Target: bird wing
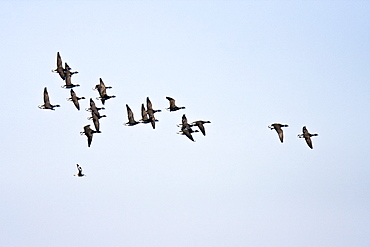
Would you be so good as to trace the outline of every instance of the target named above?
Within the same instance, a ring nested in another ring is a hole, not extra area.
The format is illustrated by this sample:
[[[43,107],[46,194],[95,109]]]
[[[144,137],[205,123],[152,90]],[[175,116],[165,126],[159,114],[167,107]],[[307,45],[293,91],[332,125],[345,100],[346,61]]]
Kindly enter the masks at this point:
[[[146,112],[145,108],[143,103],[141,109],[142,120],[145,121],[149,120],[147,114],[147,110]]]
[[[283,131],[284,130],[280,129],[276,132],[278,132],[279,138],[282,143],[283,141]]]
[[[305,139],[308,146],[312,149],[313,149],[312,141],[310,137],[311,136],[305,136]]]
[[[176,107],[175,102],[175,100],[174,99],[170,97],[166,97],[166,99],[168,99],[170,104],[170,108],[172,108]]]
[[[148,111],[150,109],[152,109],[152,104],[148,96],[146,100],[147,102],[147,107]]]
[[[182,119],[182,124],[185,128],[188,124],[187,119],[185,115],[186,114],[183,114]]]
[[[44,104],[50,104],[50,102],[48,92],[46,86],[44,89]]]
[[[92,112],[92,115],[93,121],[96,131],[99,131],[100,130],[100,126],[99,117],[95,112]]]
[[[194,140],[190,132],[187,128],[183,128],[182,131],[188,138],[194,142]]]
[[[126,104],[127,111],[129,122],[134,122],[134,116],[132,111],[128,105]]]
[[[150,121],[153,129],[155,129],[155,117],[153,112],[152,109],[149,113],[148,111],[149,119]]]
[[[85,127],[84,125],[84,130],[85,134],[91,132],[91,130],[90,125],[86,125]]]
[[[69,86],[72,85],[71,78],[71,74],[68,72],[66,72],[65,75],[65,84]]]
[[[78,101],[77,96],[73,89],[72,88],[70,92],[71,94],[72,101],[77,109],[80,110],[79,102]]]
[[[101,97],[104,97],[106,94],[106,87],[102,79],[100,77],[100,87],[98,89]]]
[[[283,142],[283,130],[281,129],[281,125],[279,124],[275,124],[273,125],[275,129],[278,134],[280,141]]]
[[[92,142],[93,135],[91,134],[87,136],[88,140],[88,146],[89,148]]]
[[[63,67],[62,62],[62,60],[59,52],[57,52],[57,68],[62,68]]]
[[[92,99],[91,97],[90,99],[90,106],[91,108],[95,107],[95,104],[93,100]]]
[[[204,136],[206,135],[204,126],[202,122],[198,122],[196,123],[200,130]]]

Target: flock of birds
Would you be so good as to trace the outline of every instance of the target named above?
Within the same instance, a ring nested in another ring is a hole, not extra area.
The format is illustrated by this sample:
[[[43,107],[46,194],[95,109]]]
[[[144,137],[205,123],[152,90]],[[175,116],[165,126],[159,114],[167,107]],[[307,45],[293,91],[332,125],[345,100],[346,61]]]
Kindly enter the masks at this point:
[[[65,62],[64,67],[63,66],[62,60],[59,52],[57,52],[57,68],[51,71],[58,73],[65,83],[61,88],[70,89],[71,98],[67,98],[68,101],[72,101],[76,108],[80,110],[79,100],[86,98],[84,97],[78,97],[73,89],[75,87],[81,86],[78,84],[72,84],[72,75],[79,73],[76,71],[72,71],[71,67]],[[146,97],[146,110],[143,103],[141,109],[141,118],[138,122],[134,119],[134,115],[130,107],[126,103],[128,122],[123,125],[132,126],[142,123],[146,124],[151,123],[152,128],[155,129],[155,124],[158,120],[153,116],[157,112],[161,112],[161,110],[154,110],[149,97]],[[95,130],[90,127],[90,124],[84,126],[84,130],[79,134],[86,135],[87,139],[88,147],[90,147],[92,142],[93,134],[97,133],[101,133],[99,120],[103,117],[107,117],[104,115],[100,115],[99,111],[105,109],[104,107],[97,107],[91,97],[90,100],[90,107],[85,110],[91,112],[91,117],[87,118],[93,121]],[[189,124],[184,113],[182,119],[182,123],[177,126],[181,129],[176,133],[187,136],[191,141],[195,142],[192,133],[199,132],[198,130],[193,130],[192,127],[197,126],[203,135],[206,135],[204,124],[212,122],[200,120],[190,123]],[[98,91],[100,97],[96,98],[105,106],[105,101],[117,96],[107,94],[107,89],[113,88],[109,86],[106,86],[100,77],[100,83],[96,85],[93,89]],[[61,107],[58,104],[54,105],[51,104],[47,88],[45,86],[43,94],[44,104],[37,107],[41,109],[46,109],[55,110],[56,107]],[[171,112],[186,108],[183,106],[177,107],[174,99],[170,97],[165,97],[169,102],[169,107],[165,109]],[[86,175],[82,173],[82,168],[77,164],[78,173],[73,176],[82,177]]]
[[[63,65],[61,57],[59,52],[57,52],[57,68],[51,71],[58,73],[65,83],[62,88],[70,89],[70,93],[71,97],[66,99],[72,101],[76,108],[80,110],[79,100],[86,98],[84,97],[78,97],[72,88],[80,86],[79,84],[73,84],[71,79],[72,75],[77,74],[79,71],[72,71],[71,67],[66,63]],[[151,123],[152,128],[155,129],[155,124],[158,120],[156,119],[154,114],[162,110],[154,110],[149,97],[147,97],[146,100],[146,109],[143,103],[141,106],[141,119],[137,122],[134,118],[134,114],[128,104],[126,104],[128,122],[123,125],[130,126],[134,126],[140,123],[145,123],[143,124]],[[99,111],[105,109],[104,107],[97,107],[91,97],[90,100],[90,107],[85,110],[91,112],[91,117],[87,118],[93,121],[95,129],[90,128],[90,124],[84,126],[84,131],[80,132],[81,135],[86,135],[87,139],[88,147],[90,147],[92,142],[93,134],[97,133],[101,133],[99,120],[107,115],[100,115]],[[212,122],[200,120],[190,123],[188,123],[185,113],[182,115],[182,124],[176,125],[181,128],[176,134],[184,135],[194,142],[195,141],[191,133],[200,132],[197,130],[193,130],[192,127],[197,126],[202,134],[206,135],[204,124]],[[98,91],[100,97],[96,97],[104,106],[106,101],[117,96],[107,94],[107,89],[111,89],[113,87],[106,86],[100,77],[100,83],[96,85],[93,89]],[[306,126],[303,125],[302,134],[298,134],[298,138],[304,138],[308,146],[313,150],[313,146],[311,138],[313,136],[318,136],[318,134],[312,134],[307,130]],[[56,107],[60,107],[60,105],[52,105],[50,102],[49,95],[46,86],[43,93],[44,99],[44,104],[37,107],[41,109],[46,109],[55,110]],[[274,123],[267,127],[272,130],[275,129],[278,134],[281,143],[283,143],[283,127],[288,127],[287,124]],[[183,106],[177,107],[174,99],[170,97],[165,97],[169,102],[169,107],[165,109],[171,112],[180,110],[186,108]],[[82,168],[77,164],[78,173],[73,176],[82,177],[86,175],[82,173]]]

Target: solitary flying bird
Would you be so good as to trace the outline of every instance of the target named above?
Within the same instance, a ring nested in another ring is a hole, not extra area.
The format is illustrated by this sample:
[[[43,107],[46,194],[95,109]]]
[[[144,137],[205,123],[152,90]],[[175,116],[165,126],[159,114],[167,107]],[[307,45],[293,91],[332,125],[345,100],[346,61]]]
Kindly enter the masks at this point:
[[[303,130],[302,128],[303,134],[298,134],[298,137],[301,138],[305,138],[307,144],[312,150],[313,148],[311,137],[314,136],[318,136],[318,134],[313,134],[309,133],[306,127],[307,126],[303,126]]]
[[[37,106],[41,109],[47,109],[56,110],[53,108],[57,107],[60,107],[60,105],[51,105],[50,103],[49,96],[47,91],[47,87],[45,87],[44,90],[44,105]]]
[[[171,111],[176,111],[181,109],[185,109],[185,107],[181,106],[183,107],[178,107],[175,105],[175,101],[174,99],[170,97],[167,97],[165,98],[169,100],[170,106],[171,107],[165,109]]]
[[[82,173],[82,168],[78,165],[80,164],[75,164],[77,165],[78,173],[73,176],[76,176],[81,177],[86,176],[86,175]]]
[[[269,130],[275,129],[278,134],[279,138],[282,144],[283,142],[283,132],[282,127],[288,127],[288,125],[284,124],[276,123],[274,123],[269,126],[267,127],[271,129]]]

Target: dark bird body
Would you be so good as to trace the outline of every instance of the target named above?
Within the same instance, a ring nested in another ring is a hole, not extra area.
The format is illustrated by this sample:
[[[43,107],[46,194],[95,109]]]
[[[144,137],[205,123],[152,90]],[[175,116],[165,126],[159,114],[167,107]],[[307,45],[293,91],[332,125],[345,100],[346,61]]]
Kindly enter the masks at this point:
[[[73,72],[71,72],[71,68],[69,67],[67,63],[65,63],[65,71],[64,69],[65,77],[65,85],[62,86],[62,88],[66,88],[67,89],[80,86],[79,84],[72,84],[71,80],[71,76],[74,74],[78,73],[77,71]]]
[[[205,123],[210,123],[212,122],[208,121],[198,120],[200,121],[196,121],[190,124],[190,126],[198,126],[198,127],[204,136],[206,135],[206,134],[204,126]]]
[[[105,117],[105,115],[100,116],[99,112],[97,112],[97,113],[93,111],[91,112],[92,116],[87,119],[89,120],[93,120],[93,121],[96,131],[100,131],[100,124],[99,119],[103,117]]]
[[[57,52],[57,67],[54,71],[53,69],[52,72],[57,72],[64,81],[65,79],[65,71],[62,64],[62,60],[59,52]]]
[[[70,92],[71,94],[71,98],[69,98],[66,100],[72,101],[77,109],[80,110],[80,106],[78,100],[83,99],[85,99],[85,97],[77,97],[77,96],[73,89],[72,88]]]
[[[133,126],[139,123],[140,122],[138,122],[134,120],[134,116],[132,111],[128,105],[126,104],[128,119],[129,121],[123,125],[129,126]]]
[[[49,98],[49,96],[47,90],[47,86],[46,88],[45,86],[43,95],[44,101],[44,105],[37,106],[41,109],[47,109],[56,110],[53,108],[57,107],[60,107],[60,105],[51,105]]]
[[[303,126],[302,132],[303,132],[302,134],[298,134],[298,137],[301,138],[305,138],[307,144],[312,150],[313,148],[313,146],[311,138],[313,136],[318,136],[318,134],[313,134],[309,133],[306,127],[307,126]]]
[[[141,109],[141,113],[142,119],[138,121],[141,123],[149,123],[151,122],[149,118],[148,119],[148,114],[145,108],[144,104],[143,103]]]
[[[282,127],[288,127],[288,125],[284,125],[279,123],[273,123],[275,124],[270,124],[272,125],[268,126],[268,128],[272,129],[270,130],[275,129],[278,134],[279,138],[282,144],[283,142],[283,132]]]
[[[195,142],[195,141],[191,133],[198,132],[198,130],[192,130],[191,126],[188,124],[187,119],[184,113],[182,117],[181,131],[178,132],[178,134],[181,134],[186,136],[191,140],[194,142]]]
[[[170,107],[165,109],[171,111],[176,111],[181,109],[185,109],[185,107],[181,106],[183,107],[180,107],[176,106],[175,101],[174,99],[170,97],[166,97],[167,100],[168,98],[170,105]]]
[[[153,110],[152,104],[149,98],[149,97],[146,98],[147,104],[147,109],[146,111],[148,115],[148,118],[151,124],[153,129],[155,129],[155,122],[159,120],[155,119],[154,113],[159,112],[161,112],[161,110]]]
[[[82,173],[82,168],[78,165],[80,164],[75,164],[77,165],[78,173],[73,176],[76,176],[81,177],[86,176],[86,175]]]
[[[103,110],[106,108],[102,107],[100,108],[96,107],[95,103],[92,99],[91,97],[90,99],[90,108],[87,108],[86,111],[89,111],[94,112],[98,114],[99,114],[98,112],[99,110]]]
[[[82,135],[85,134],[87,136],[88,142],[88,146],[89,148],[92,142],[93,134],[96,133],[101,133],[100,131],[96,131],[91,129],[90,126],[91,125],[88,125],[84,126],[84,131],[79,133]]]
[[[100,83],[95,86],[94,90],[98,90],[100,97],[96,99],[100,99],[103,105],[105,104],[105,101],[111,98],[115,98],[117,96],[112,95],[112,96],[107,95],[106,90],[107,89],[113,88],[111,87],[106,87],[104,83],[100,77]]]

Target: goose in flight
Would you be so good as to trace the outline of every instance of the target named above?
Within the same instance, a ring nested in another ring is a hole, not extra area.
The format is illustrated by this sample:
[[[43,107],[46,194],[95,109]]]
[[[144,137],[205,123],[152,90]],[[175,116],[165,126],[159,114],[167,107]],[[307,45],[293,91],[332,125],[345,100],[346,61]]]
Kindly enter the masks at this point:
[[[209,121],[197,120],[199,121],[196,121],[190,124],[190,126],[198,126],[198,127],[204,136],[206,135],[206,134],[204,126],[205,123],[212,123]]]
[[[57,72],[64,81],[65,79],[65,69],[63,68],[62,61],[61,57],[59,52],[57,52],[57,68],[51,71],[53,72]]]
[[[149,118],[148,117],[147,111],[146,110],[144,105],[143,103],[141,109],[141,113],[142,119],[138,121],[141,123],[149,123],[151,122]]]
[[[133,126],[139,123],[140,122],[135,121],[134,119],[134,115],[132,111],[128,105],[126,104],[128,119],[129,121],[123,125],[129,126]]]
[[[309,133],[306,127],[307,126],[303,126],[302,132],[303,132],[302,134],[298,134],[298,137],[301,138],[305,138],[307,144],[312,150],[313,148],[313,146],[311,138],[313,136],[318,136],[318,134],[313,134]]]
[[[47,109],[56,110],[53,108],[57,107],[60,107],[60,105],[51,105],[50,102],[48,93],[47,88],[46,86],[44,89],[43,97],[44,95],[44,105],[39,105],[38,107],[41,109]]]
[[[155,122],[159,120],[155,119],[154,113],[159,112],[161,112],[161,110],[153,110],[152,104],[149,98],[149,97],[146,98],[147,104],[147,109],[146,111],[149,117],[149,120],[154,130],[155,128]]]
[[[77,97],[77,96],[73,89],[72,88],[70,92],[71,94],[71,98],[67,98],[68,101],[72,101],[77,109],[80,110],[80,106],[78,100],[83,99],[85,99],[85,97]]]
[[[88,125],[84,126],[84,131],[79,133],[82,135],[83,135],[83,134],[87,136],[88,142],[88,147],[90,147],[92,140],[94,132],[95,133],[101,133],[100,131],[96,131],[91,129],[90,126],[91,125]]]
[[[82,169],[80,165],[79,167],[79,164],[75,164],[77,165],[78,173],[76,174],[74,174],[74,176],[81,177],[86,176],[86,175],[82,173]]]
[[[167,100],[168,98],[170,105],[170,107],[168,108],[166,108],[166,110],[171,111],[176,111],[181,109],[185,109],[185,107],[181,106],[183,107],[178,107],[175,105],[175,101],[174,99],[170,97],[166,97]]]
[[[69,67],[67,63],[65,63],[65,71],[64,69],[65,77],[65,85],[62,86],[62,88],[66,88],[67,89],[80,86],[79,84],[72,84],[71,80],[71,76],[74,74],[78,73],[77,71],[73,72],[71,72],[71,68]]]
[[[278,134],[279,138],[282,144],[283,142],[283,132],[282,127],[289,127],[288,125],[284,124],[276,123],[274,123],[269,126],[267,127],[271,130],[275,129]]]
[[[188,124],[187,119],[185,115],[186,114],[183,114],[182,119],[182,124],[181,124],[177,126],[181,126],[181,131],[177,132],[177,134],[185,135],[186,136],[191,140],[194,142],[195,142],[195,141],[191,133],[196,132],[198,132],[198,130],[192,130],[191,126]]]
[[[98,112],[99,110],[103,110],[106,108],[102,107],[100,108],[96,107],[95,103],[92,99],[91,97],[90,99],[90,108],[86,108],[85,110],[87,111],[91,111]]]
[[[89,120],[93,120],[94,125],[96,130],[99,131],[100,131],[100,124],[99,119],[103,117],[107,117],[104,115],[101,116],[99,113],[100,112],[95,112],[93,111],[91,112],[92,116],[87,119]]]
[[[113,95],[112,96],[108,96],[106,92],[106,89],[111,89],[112,87],[110,86],[106,87],[102,79],[100,77],[100,83],[95,86],[96,87],[92,89],[94,90],[98,90],[100,97],[96,98],[100,100],[104,106],[106,100],[111,99],[109,98],[113,98],[117,97]]]

